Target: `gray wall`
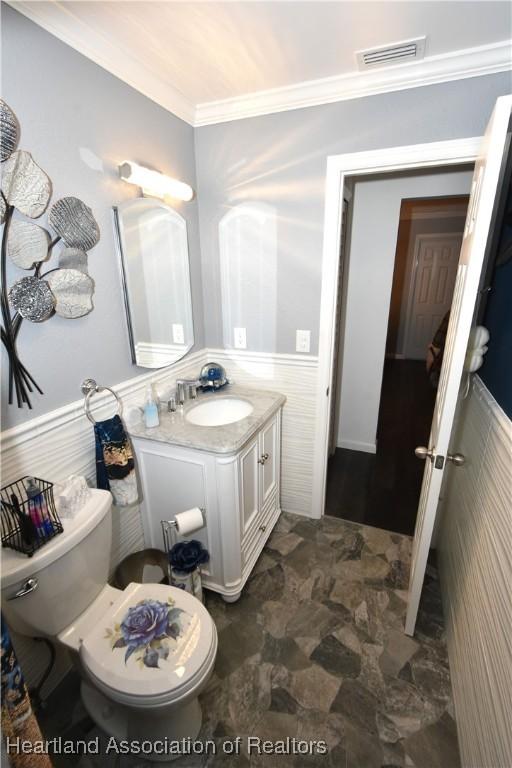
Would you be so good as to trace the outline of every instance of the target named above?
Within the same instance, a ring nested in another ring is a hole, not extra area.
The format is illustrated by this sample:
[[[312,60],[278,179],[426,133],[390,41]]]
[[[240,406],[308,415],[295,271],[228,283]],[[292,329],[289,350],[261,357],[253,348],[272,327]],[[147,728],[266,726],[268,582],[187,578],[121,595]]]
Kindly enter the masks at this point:
[[[138,189],[118,179],[117,165],[127,158],[184,180],[196,188],[193,128],[177,118],[5,5],[2,9],[2,96],[16,113],[21,125],[21,148],[30,151],[38,164],[48,173],[53,183],[53,201],[65,195],[78,196],[92,208],[101,228],[101,242],[89,253],[89,272],[95,282],[94,309],[87,317],[67,321],[56,316],[41,324],[23,323],[19,338],[19,354],[44,391],[44,396],[34,396],[32,411],[6,405],[6,388],[2,400],[2,430],[80,398],[80,382],[89,375],[109,386],[144,372],[131,363],[120,278],[111,217],[111,206],[139,194]],[[188,228],[196,348],[204,347],[197,202],[175,206],[188,221]],[[2,347],[3,384],[6,380],[6,357]],[[10,278],[21,276],[28,273],[13,269]],[[90,167],[99,163],[103,169]],[[38,223],[45,224],[45,214]]]
[[[228,212],[241,203],[263,203],[273,208],[277,230],[277,290],[272,314],[275,319],[275,349],[266,350],[261,341],[271,334],[260,332],[261,283],[256,283],[253,300],[248,300],[246,291],[236,321],[247,328],[248,348],[259,351],[295,352],[295,329],[312,329],[311,353],[317,353],[318,339],[326,159],[328,155],[375,149],[386,147],[482,135],[497,97],[510,90],[509,73],[449,83],[198,128],[195,135],[205,305],[208,309],[205,333],[208,346],[230,346],[233,340],[224,338],[219,246],[219,223]],[[247,249],[241,240],[240,261],[246,257]]]
[[[496,98],[508,90],[509,76],[502,74],[205,127],[195,130],[9,8],[3,6],[2,33],[3,96],[16,112],[22,127],[21,147],[29,150],[54,181],[54,199],[75,194],[92,207],[101,227],[102,239],[89,256],[90,273],[96,284],[93,313],[74,322],[55,317],[40,325],[22,324],[19,353],[46,393],[34,399],[34,411],[3,406],[3,430],[79,398],[79,382],[89,375],[106,384],[119,382],[143,372],[131,363],[110,209],[113,204],[137,195],[137,191],[117,178],[117,164],[127,158],[158,169],[191,183],[197,190],[197,202],[180,205],[180,211],[188,220],[196,346],[230,346],[232,339],[223,333],[223,303],[219,256],[219,222],[240,202],[263,206],[274,238],[244,226],[241,231],[251,233],[251,243],[240,241],[241,290],[230,307],[232,322],[247,328],[248,349],[293,353],[296,329],[312,329],[311,353],[317,353],[326,159],[331,154],[482,134]],[[260,275],[251,291],[255,270],[243,269],[259,247],[262,253]],[[264,273],[269,264],[275,274],[275,291],[268,291]],[[201,226],[201,256],[199,249],[198,207]],[[237,280],[230,277],[230,295]],[[236,256],[230,253],[229,269]]]

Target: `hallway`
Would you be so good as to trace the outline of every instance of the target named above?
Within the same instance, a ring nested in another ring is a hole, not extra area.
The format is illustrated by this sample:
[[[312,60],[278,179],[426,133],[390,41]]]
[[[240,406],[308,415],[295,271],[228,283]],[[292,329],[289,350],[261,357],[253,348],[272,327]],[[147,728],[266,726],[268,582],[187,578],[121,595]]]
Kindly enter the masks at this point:
[[[377,435],[377,453],[373,454],[345,449],[337,448],[328,465],[326,503],[325,514],[347,520],[374,526],[395,532],[410,535],[414,533],[416,514],[424,467],[424,463],[415,457],[414,450],[417,445],[427,445],[436,393],[428,382],[424,361],[387,359],[385,363]]]

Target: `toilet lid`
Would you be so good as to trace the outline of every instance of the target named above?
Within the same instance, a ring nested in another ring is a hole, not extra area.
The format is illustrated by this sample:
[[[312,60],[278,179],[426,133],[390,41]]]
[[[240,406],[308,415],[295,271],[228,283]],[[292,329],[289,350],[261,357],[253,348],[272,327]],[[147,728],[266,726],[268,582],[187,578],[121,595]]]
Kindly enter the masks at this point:
[[[113,689],[130,695],[157,696],[176,689],[186,687],[188,681],[195,677],[205,663],[214,641],[214,626],[211,617],[200,601],[181,589],[161,584],[132,584],[126,588],[97,625],[84,637],[80,649],[81,659],[90,672],[103,683]]]

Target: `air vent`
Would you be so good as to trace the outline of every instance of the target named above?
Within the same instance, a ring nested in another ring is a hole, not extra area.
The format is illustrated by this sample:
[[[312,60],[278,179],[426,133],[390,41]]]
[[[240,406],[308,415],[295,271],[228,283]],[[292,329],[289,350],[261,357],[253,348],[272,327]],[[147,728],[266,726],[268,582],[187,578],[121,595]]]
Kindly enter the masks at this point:
[[[359,70],[364,70],[377,67],[383,67],[404,62],[404,61],[419,60],[424,58],[425,51],[426,37],[420,37],[414,39],[391,44],[384,46],[355,52]]]

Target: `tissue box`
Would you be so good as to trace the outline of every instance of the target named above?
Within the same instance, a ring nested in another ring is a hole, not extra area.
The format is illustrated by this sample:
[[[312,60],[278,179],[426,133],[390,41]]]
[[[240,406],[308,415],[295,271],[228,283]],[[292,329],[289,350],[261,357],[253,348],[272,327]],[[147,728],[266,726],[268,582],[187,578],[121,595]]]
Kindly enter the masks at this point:
[[[73,517],[78,513],[90,496],[90,490],[84,477],[71,475],[60,487],[56,488],[56,503],[59,514],[63,517]]]

